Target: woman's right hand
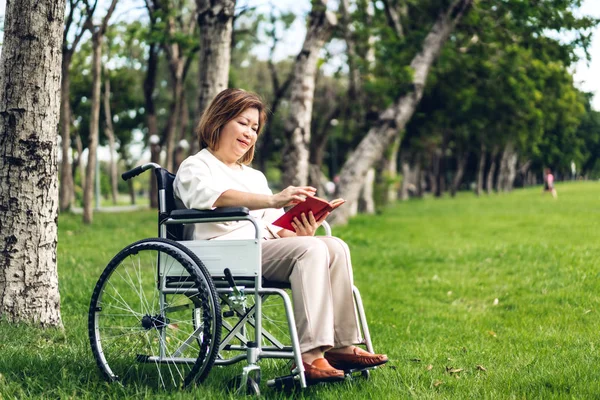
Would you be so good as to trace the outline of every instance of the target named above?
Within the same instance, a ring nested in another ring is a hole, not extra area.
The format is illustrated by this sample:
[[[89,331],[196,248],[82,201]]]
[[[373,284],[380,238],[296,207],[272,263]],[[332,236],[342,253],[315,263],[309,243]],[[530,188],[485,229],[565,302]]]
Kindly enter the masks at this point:
[[[308,186],[294,187],[296,186],[288,186],[287,188],[276,194],[272,196],[273,208],[281,208],[290,205],[296,204],[304,201],[307,196],[313,196],[316,192],[316,188]]]

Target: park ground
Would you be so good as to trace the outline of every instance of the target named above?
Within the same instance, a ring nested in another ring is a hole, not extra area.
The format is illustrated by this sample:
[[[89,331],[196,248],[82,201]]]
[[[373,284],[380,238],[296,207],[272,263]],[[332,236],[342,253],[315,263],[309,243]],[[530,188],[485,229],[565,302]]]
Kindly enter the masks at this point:
[[[373,372],[370,379],[356,379],[336,385],[312,387],[293,398],[343,399],[466,398],[597,398],[600,394],[599,328],[600,322],[600,248],[600,182],[559,183],[557,201],[537,187],[477,198],[468,192],[453,198],[415,200],[396,204],[375,216],[358,216],[347,226],[336,228],[334,232],[348,242],[352,251],[356,285],[361,289],[376,351],[387,353],[391,360],[388,365]],[[234,398],[223,386],[242,368],[238,366],[214,370],[202,386],[168,394],[143,385],[123,387],[102,381],[92,356],[87,335],[87,314],[92,288],[105,265],[125,244],[156,234],[156,214],[150,210],[122,214],[96,214],[93,226],[83,226],[78,215],[66,214],[59,217],[58,264],[64,331],[42,330],[0,322],[0,399],[25,398]],[[283,398],[288,396],[262,386],[264,398]]]

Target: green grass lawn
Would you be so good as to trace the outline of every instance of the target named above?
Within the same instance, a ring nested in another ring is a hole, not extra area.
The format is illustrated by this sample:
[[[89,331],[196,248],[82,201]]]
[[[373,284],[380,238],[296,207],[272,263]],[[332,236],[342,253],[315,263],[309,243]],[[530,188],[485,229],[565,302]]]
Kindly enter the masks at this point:
[[[356,285],[361,290],[376,351],[388,353],[391,363],[373,372],[369,380],[359,379],[333,385],[310,388],[294,397],[335,399],[440,398],[598,398],[600,394],[600,358],[598,354],[600,317],[600,287],[598,267],[600,263],[600,183],[557,184],[558,200],[541,193],[540,187],[480,198],[464,192],[456,198],[415,200],[391,206],[378,216],[358,216],[347,226],[334,229],[336,234],[348,242],[352,251]],[[105,264],[126,244],[142,238],[156,235],[156,214],[150,210],[124,214],[97,214],[93,226],[83,226],[76,215],[60,215],[58,261],[64,332],[0,323],[0,398],[234,398],[234,394],[224,390],[224,383],[240,371],[241,365],[215,369],[201,387],[167,394],[145,386],[124,387],[102,381],[90,351],[87,330],[87,314],[91,292]],[[263,395],[269,399],[286,396],[262,386]]]

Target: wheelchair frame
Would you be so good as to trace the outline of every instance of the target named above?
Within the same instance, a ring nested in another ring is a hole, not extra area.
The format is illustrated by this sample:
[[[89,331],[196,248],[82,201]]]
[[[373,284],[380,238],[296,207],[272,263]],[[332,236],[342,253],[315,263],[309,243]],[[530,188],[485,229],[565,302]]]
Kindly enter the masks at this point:
[[[238,390],[245,391],[250,390],[258,394],[261,375],[259,361],[268,358],[293,360],[296,366],[290,375],[273,379],[267,382],[267,386],[286,387],[296,382],[303,388],[307,387],[291,300],[285,289],[290,289],[289,283],[274,283],[263,286],[261,251],[262,234],[260,226],[245,207],[218,208],[213,210],[188,210],[176,209],[174,201],[172,185],[174,176],[155,163],[147,163],[122,174],[124,180],[130,179],[149,169],[154,169],[158,185],[159,210],[158,215],[159,239],[173,239],[191,250],[208,268],[220,301],[231,309],[228,316],[237,315],[239,320],[233,325],[224,320],[220,321],[225,336],[212,346],[218,346],[218,353],[213,365],[230,365],[246,360],[248,364],[243,367]],[[251,274],[244,276],[233,276],[227,268],[223,273],[215,269],[219,266],[218,261],[213,268],[210,261],[202,260],[203,252],[213,244],[221,246],[233,241],[220,240],[210,241],[183,241],[183,225],[229,221],[248,221],[255,227],[255,237],[246,241],[252,250],[251,259],[255,265]],[[269,332],[263,329],[263,303],[269,296],[279,296],[283,302],[291,344],[285,345]],[[354,285],[353,292],[358,322],[363,338],[361,344],[365,345],[369,352],[373,352],[371,340],[361,297],[358,290]],[[245,310],[245,294],[253,296],[254,304],[250,309]],[[229,358],[222,356],[224,350],[242,353]],[[253,330],[253,337],[246,337],[247,323]],[[331,230],[326,221],[323,225],[326,235],[331,235]],[[159,281],[164,282],[170,277],[159,277]],[[231,343],[234,339],[239,340],[241,344],[237,345]],[[161,285],[160,292],[167,290],[166,286]],[[202,242],[199,248],[192,244]],[[157,264],[160,276],[160,260]],[[263,346],[263,340],[271,344]],[[186,362],[185,359],[174,362]]]

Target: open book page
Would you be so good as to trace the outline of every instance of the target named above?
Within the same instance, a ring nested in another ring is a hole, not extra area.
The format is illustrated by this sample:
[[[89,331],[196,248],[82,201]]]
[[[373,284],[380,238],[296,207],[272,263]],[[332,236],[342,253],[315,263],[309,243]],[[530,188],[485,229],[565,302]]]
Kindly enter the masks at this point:
[[[344,203],[346,201],[342,199],[336,199],[330,202],[324,199],[313,196],[308,196],[305,201],[297,204],[286,212],[286,213],[272,224],[291,231],[295,231],[291,223],[296,216],[300,220],[303,212],[307,215],[311,210],[316,220],[320,219],[325,213],[330,212]]]

